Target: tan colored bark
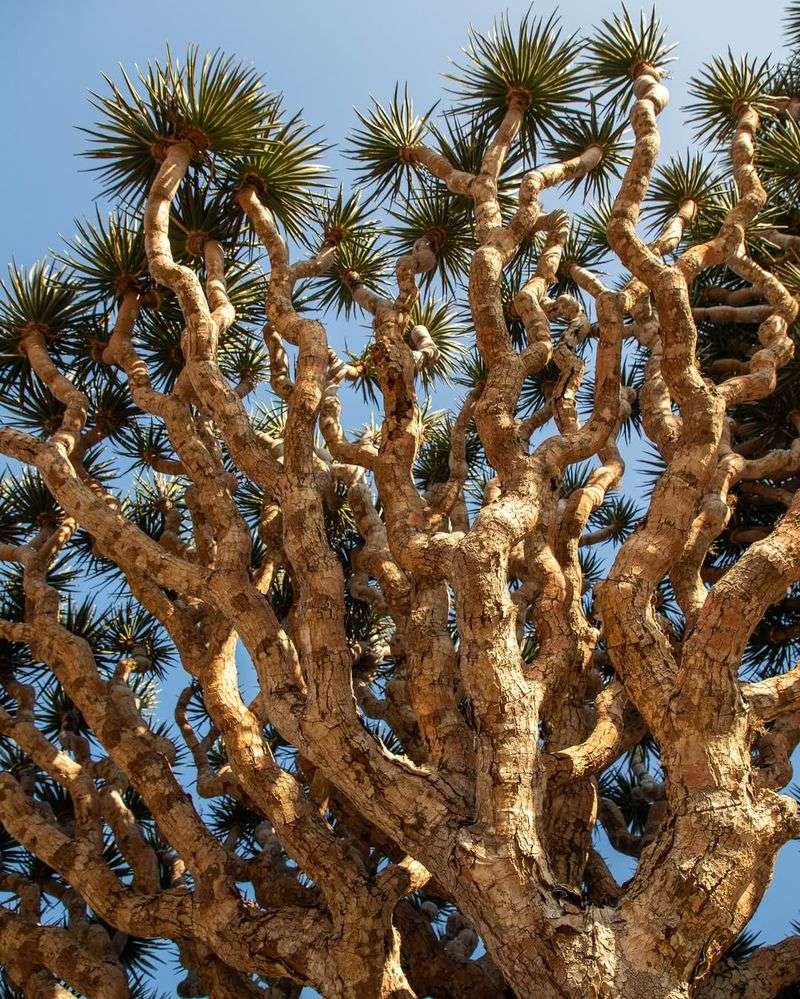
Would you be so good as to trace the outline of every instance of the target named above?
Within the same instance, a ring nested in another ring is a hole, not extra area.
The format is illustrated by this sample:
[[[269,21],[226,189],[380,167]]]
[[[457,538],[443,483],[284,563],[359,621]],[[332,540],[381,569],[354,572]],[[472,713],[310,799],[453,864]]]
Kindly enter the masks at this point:
[[[779,994],[782,989],[796,985],[800,971],[800,940],[795,936],[760,950],[740,965],[722,963],[709,977],[696,993],[700,999],[717,999],[739,997],[750,999],[771,999]]]
[[[496,996],[627,999],[770,995],[800,979],[796,937],[759,952],[739,967],[716,962],[759,905],[780,846],[800,831],[795,803],[781,793],[800,734],[799,671],[749,684],[737,678],[746,644],[766,612],[800,579],[800,445],[762,452],[737,447],[730,409],[768,398],[792,354],[797,302],[778,275],[748,255],[742,234],[768,197],[755,170],[758,112],[740,106],[731,152],[738,197],[715,237],[672,258],[698,211],[688,198],[652,243],[640,237],[638,220],[659,152],[658,116],[669,99],[658,70],[643,64],[632,84],[634,148],[612,208],[606,236],[632,278],[617,292],[583,267],[570,270],[597,317],[571,295],[548,296],[561,267],[570,222],[564,209],[543,210],[542,195],[599,167],[605,151],[593,144],[575,158],[526,171],[513,213],[504,215],[497,184],[529,108],[515,90],[476,174],[465,173],[422,144],[402,150],[403,161],[427,170],[472,207],[475,243],[467,286],[476,347],[486,372],[453,421],[447,479],[421,494],[413,477],[424,430],[417,377],[438,355],[429,333],[411,322],[421,279],[437,265],[434,242],[424,237],[395,263],[393,293],[377,294],[352,277],[350,291],[373,325],[369,364],[378,381],[383,417],[376,439],[350,441],[342,426],[339,390],[364,372],[336,356],[323,323],[292,304],[296,282],[326,274],[333,248],[295,263],[278,223],[251,182],[234,199],[269,260],[264,338],[271,359],[271,387],[287,408],[280,441],[257,431],[243,402],[253,385],[228,383],[219,365],[219,342],[235,323],[223,244],[207,238],[200,249],[204,276],[172,254],[169,213],[198,151],[190,136],[166,142],[142,221],[150,274],[181,306],[183,369],[172,392],[156,391],[134,335],[144,303],[136,290],[125,291],[103,360],[123,373],[136,406],[163,423],[177,459],[148,458],[153,469],[187,481],[188,536],[174,510],[160,539],[141,531],[83,464],[98,435],[85,431],[89,397],[60,372],[41,329],[26,328],[19,346],[35,376],[65,408],[58,428],[46,440],[0,428],[2,453],[37,469],[65,516],[26,545],[2,544],[0,556],[23,570],[25,621],[0,623],[0,638],[24,644],[55,676],[103,749],[64,728],[59,749],[37,726],[35,689],[0,676],[15,709],[0,709],[0,731],[70,796],[73,817],[59,821],[24,774],[0,774],[0,820],[11,835],[55,874],[1,884],[20,899],[20,914],[0,907],[0,954],[26,995],[62,995],[61,980],[89,996],[123,997],[129,990],[108,934],[90,930],[87,905],[120,933],[176,941],[192,988],[220,997],[266,994],[252,977],[316,988],[332,999]],[[176,746],[150,730],[131,688],[132,659],[104,678],[88,642],[65,627],[47,568],[80,527],[123,574],[137,601],[165,626],[189,679],[174,711],[202,799],[230,798],[258,817],[252,857],[237,852],[243,831],[216,838],[175,774]],[[636,395],[621,385],[621,356],[626,338],[649,352],[639,401],[644,429],[667,463],[642,522],[620,548],[589,609],[579,549],[605,543],[612,531],[590,529],[590,519],[626,473],[615,439]],[[665,780],[649,775],[639,748],[630,759],[647,816],[642,834],[632,833],[619,806],[598,794],[597,777],[650,734],[660,748]],[[737,488],[781,506],[777,523],[731,536],[748,550],[725,572],[708,572],[709,551],[727,527]],[[695,355],[699,321],[756,325],[759,347],[747,361],[718,363],[711,381]],[[512,303],[528,341],[516,350],[504,315],[503,272],[532,237],[542,240],[536,263]],[[476,515],[466,513],[466,431],[473,420],[493,474]],[[388,624],[385,648],[355,648],[347,626],[347,590]],[[329,517],[344,496],[361,540],[347,575],[329,539]],[[174,854],[168,878],[122,794],[129,785],[141,797]],[[251,535],[235,499],[242,477],[261,490],[259,528],[266,561],[251,572]],[[632,880],[619,886],[591,841],[599,822],[614,847],[638,861]],[[517,418],[523,383],[552,363],[557,373],[540,414]],[[692,302],[694,279],[722,265],[748,286]],[[423,890],[456,906],[441,938],[409,898]],[[668,577],[687,624],[679,636],[655,610],[659,586]],[[576,401],[588,370],[580,348],[595,336],[593,412],[581,425]],[[57,892],[70,915],[66,929],[41,923],[38,895]],[[133,872],[128,884],[103,859],[104,823]],[[255,664],[258,694],[245,703],[236,659],[241,645]],[[281,619],[266,596],[281,573],[291,583],[292,607]],[[368,731],[363,716],[387,722],[404,750],[392,753]],[[584,485],[560,496],[565,471],[586,459],[594,462]],[[275,732],[297,752],[297,767],[284,767],[269,742]],[[201,737],[187,708],[199,694],[211,724]],[[371,673],[391,655],[394,678],[378,695]],[[556,431],[533,447],[531,435],[552,418]],[[528,627],[537,636],[533,657],[522,656]],[[488,955],[473,959],[479,937]]]

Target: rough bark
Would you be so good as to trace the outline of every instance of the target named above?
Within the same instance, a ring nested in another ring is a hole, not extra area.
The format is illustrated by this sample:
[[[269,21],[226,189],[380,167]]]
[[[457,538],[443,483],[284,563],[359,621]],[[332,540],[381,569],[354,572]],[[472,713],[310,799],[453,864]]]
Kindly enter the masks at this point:
[[[327,275],[335,246],[298,262],[262,187],[246,177],[234,193],[238,212],[268,261],[265,298],[272,387],[286,408],[279,440],[259,430],[243,402],[251,388],[224,375],[219,346],[237,322],[227,248],[210,234],[197,234],[194,264],[175,251],[169,222],[178,196],[205,146],[193,132],[163,142],[141,222],[150,278],[180,308],[182,369],[172,389],[157,390],[136,341],[146,296],[126,286],[101,360],[123,378],[138,410],[162,424],[175,458],[152,456],[151,468],[183,486],[188,529],[165,503],[162,533],[147,532],[91,471],[87,455],[104,434],[86,425],[92,402],[38,325],[24,329],[18,348],[35,380],[61,405],[58,426],[41,438],[10,427],[0,429],[1,452],[38,471],[59,512],[23,542],[2,543],[0,557],[22,573],[24,619],[0,621],[0,638],[26,648],[56,680],[93,739],[63,721],[56,739],[36,724],[39,692],[3,669],[0,734],[25,753],[26,765],[0,774],[2,829],[40,862],[33,874],[1,882],[0,955],[11,981],[28,995],[128,996],[121,950],[129,937],[175,940],[187,973],[181,994],[288,996],[309,984],[331,999],[516,996],[520,999],[673,999],[771,996],[800,980],[797,936],[737,963],[720,959],[765,894],[779,847],[800,833],[796,801],[780,792],[792,777],[789,757],[800,739],[800,668],[752,683],[739,679],[746,643],[800,577],[800,445],[748,449],[731,427],[743,407],[769,398],[793,352],[798,302],[778,271],[751,257],[743,234],[768,198],[755,166],[759,110],[739,105],[730,152],[737,195],[711,240],[682,249],[698,207],[688,198],[650,244],[639,233],[640,212],[659,154],[658,116],[669,99],[658,69],[643,63],[631,82],[634,146],[606,225],[609,246],[631,277],[616,291],[585,268],[571,268],[583,297],[550,293],[564,268],[569,216],[560,208],[544,213],[541,196],[597,170],[605,153],[594,143],[572,158],[523,172],[511,213],[498,182],[524,123],[529,99],[514,90],[473,174],[419,143],[402,150],[402,163],[427,171],[471,207],[474,223],[467,301],[483,373],[452,424],[446,478],[423,492],[413,478],[424,432],[418,377],[439,355],[428,331],[411,320],[422,282],[438,263],[436,239],[424,237],[395,261],[393,294],[375,292],[350,273],[348,291],[373,324],[369,358],[382,408],[378,434],[350,441],[342,430],[339,390],[362,372],[335,356],[322,320],[296,307],[297,283]],[[150,727],[135,687],[138,652],[128,652],[110,676],[88,638],[69,629],[49,568],[82,529],[95,553],[118,567],[136,601],[164,628],[188,677],[174,714],[195,771],[192,796],[179,778],[176,743]],[[626,469],[615,439],[635,404],[665,466],[637,528],[622,542],[589,608],[581,550],[608,542],[615,528],[592,529],[592,518],[623,480]],[[734,514],[734,492],[747,486],[781,513],[736,541],[745,549],[730,567],[711,566],[713,547]],[[696,349],[699,323],[746,324],[759,342],[748,358],[703,372]],[[637,831],[598,780],[637,746],[630,758],[644,820]],[[514,344],[503,298],[504,274],[534,238],[540,250],[512,304],[527,343]],[[492,472],[478,510],[468,511],[466,439],[473,426]],[[618,886],[591,838],[600,823],[615,848],[638,859],[634,877]],[[257,823],[215,836],[205,818],[204,801],[233,803]],[[347,629],[351,598],[384,622],[381,644],[356,643]],[[524,384],[555,369],[542,413],[522,420],[517,407]],[[244,483],[258,492],[262,562],[251,566],[251,531],[239,501]],[[360,541],[346,562],[337,554],[329,519],[345,506]],[[648,356],[640,391],[622,385],[622,351],[632,338]],[[695,282],[722,266],[741,287],[697,302]],[[593,412],[582,425],[577,406],[589,341],[594,378]],[[37,793],[34,770],[63,790],[70,815],[57,814]],[[657,609],[664,581],[672,586],[685,627],[679,633]],[[130,802],[134,791],[170,850],[168,866]],[[259,692],[243,699],[237,649],[254,663]],[[103,855],[109,833],[131,873],[120,878]],[[560,494],[569,468],[592,459],[585,482]],[[364,721],[386,723],[402,748],[393,752]],[[270,596],[278,579],[290,580],[290,606],[280,609]],[[64,908],[63,927],[43,921],[42,898]],[[661,773],[648,772],[644,739],[660,749]],[[196,733],[189,708],[200,698],[209,728]],[[378,691],[373,676],[388,662],[393,680]],[[288,765],[275,747],[295,751]]]

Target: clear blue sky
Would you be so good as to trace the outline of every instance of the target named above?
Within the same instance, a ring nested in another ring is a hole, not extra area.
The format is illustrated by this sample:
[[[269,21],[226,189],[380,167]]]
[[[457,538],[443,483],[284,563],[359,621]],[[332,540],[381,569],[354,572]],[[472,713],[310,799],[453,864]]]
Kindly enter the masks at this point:
[[[288,109],[304,108],[308,121],[322,125],[325,139],[339,143],[354,122],[353,106],[366,107],[369,94],[386,97],[396,81],[406,82],[419,105],[431,104],[441,93],[440,73],[447,69],[448,57],[458,57],[469,22],[485,29],[494,14],[507,8],[513,17],[528,8],[526,0],[495,6],[482,0],[407,0],[403,3],[331,0],[325,3],[306,0],[239,0],[235,3],[205,0],[3,0],[0,40],[0,91],[5,97],[4,154],[0,159],[0,268],[13,256],[21,265],[31,262],[57,243],[59,234],[71,235],[73,218],[90,212],[97,185],[75,156],[84,143],[74,126],[92,121],[85,92],[101,86],[100,74],[162,55],[166,41],[179,53],[189,42],[211,50],[219,48],[252,62],[265,74],[269,87],[285,92]],[[681,152],[689,140],[678,110],[686,99],[685,82],[703,61],[727,48],[764,55],[780,49],[782,4],[772,0],[746,5],[740,0],[662,0],[656,5],[673,41],[680,42],[670,85],[673,103],[661,118],[665,150]],[[769,940],[786,934],[790,920],[800,917],[800,907],[792,887],[800,872],[796,844],[783,850],[774,883],[754,922]],[[567,0],[533,5],[545,14],[557,7],[568,28],[586,30],[614,8],[602,0]],[[171,974],[162,983],[171,992]]]

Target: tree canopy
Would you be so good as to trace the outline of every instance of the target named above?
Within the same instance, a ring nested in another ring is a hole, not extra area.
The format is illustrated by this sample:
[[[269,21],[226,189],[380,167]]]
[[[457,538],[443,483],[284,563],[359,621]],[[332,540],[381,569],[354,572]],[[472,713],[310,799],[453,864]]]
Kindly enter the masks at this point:
[[[74,235],[36,263],[11,263],[0,289],[0,717],[0,996],[155,997],[157,967],[177,956],[183,996],[297,998],[305,985],[332,999],[566,997],[789,999],[800,994],[800,934],[765,947],[746,928],[768,886],[778,850],[800,833],[791,757],[800,740],[800,367],[800,3],[787,6],[785,56],[712,54],[683,97],[689,149],[662,158],[658,130],[674,48],[655,11],[635,17],[623,6],[583,34],[535,11],[471,32],[434,108],[419,108],[404,84],[365,102],[344,145],[350,176],[333,178],[324,135],[252,68],[227,53],[171,52],[98,85],[83,152],[105,206],[76,221]],[[362,425],[346,426],[348,393],[371,415]],[[348,323],[348,349],[336,351],[325,326]],[[634,859],[633,877],[617,882],[614,854]]]

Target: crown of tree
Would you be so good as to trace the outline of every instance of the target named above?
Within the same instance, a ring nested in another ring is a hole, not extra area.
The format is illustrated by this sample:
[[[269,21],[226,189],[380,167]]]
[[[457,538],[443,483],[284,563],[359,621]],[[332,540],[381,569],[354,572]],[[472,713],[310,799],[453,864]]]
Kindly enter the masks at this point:
[[[534,13],[472,34],[447,78],[443,107],[420,111],[404,86],[360,111],[346,146],[352,191],[331,179],[320,134],[234,56],[172,53],[98,90],[85,153],[112,208],[80,221],[59,251],[27,268],[12,263],[0,290],[0,452],[7,458],[0,503],[0,996],[151,997],[154,973],[171,950],[183,968],[180,996],[291,998],[310,985],[327,999],[600,999],[771,999],[800,994],[800,935],[763,947],[746,928],[769,883],[778,849],[800,833],[790,759],[800,736],[800,363],[794,358],[800,297],[800,3],[787,10],[786,58],[715,56],[694,78],[685,110],[694,146],[669,160],[658,155],[671,46],[655,13],[635,20],[623,7],[585,37]],[[343,425],[348,392],[370,415],[362,427]],[[617,853],[633,858],[636,873],[622,884],[613,875]],[[339,318],[351,331],[338,353],[325,320]]]

